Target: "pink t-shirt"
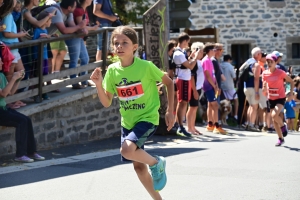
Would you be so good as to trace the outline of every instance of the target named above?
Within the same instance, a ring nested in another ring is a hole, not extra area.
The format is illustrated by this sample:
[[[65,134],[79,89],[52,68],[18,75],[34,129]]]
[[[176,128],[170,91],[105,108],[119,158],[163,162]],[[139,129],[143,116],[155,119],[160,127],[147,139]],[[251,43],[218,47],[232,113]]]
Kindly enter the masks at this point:
[[[276,70],[272,73],[268,70],[263,71],[262,75],[262,79],[263,83],[265,81],[267,82],[268,90],[268,99],[274,100],[284,98],[286,97],[285,93],[284,82],[284,78],[286,77],[286,73],[283,70],[279,69],[274,69]]]
[[[207,57],[209,56],[205,56],[202,60],[202,62],[203,72],[208,71],[211,77],[215,84],[216,81],[214,67],[212,62],[210,58]],[[213,89],[212,85],[210,84],[206,78],[205,79],[203,85],[203,89],[204,91],[208,91]]]

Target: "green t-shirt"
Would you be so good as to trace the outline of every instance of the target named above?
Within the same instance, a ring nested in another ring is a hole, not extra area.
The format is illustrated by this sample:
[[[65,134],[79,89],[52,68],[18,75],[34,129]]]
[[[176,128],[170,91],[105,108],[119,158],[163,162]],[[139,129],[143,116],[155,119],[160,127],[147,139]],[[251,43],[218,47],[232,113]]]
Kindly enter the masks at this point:
[[[7,80],[4,74],[0,72],[0,89],[3,90],[6,86],[7,84]],[[6,105],[5,98],[1,97],[0,98],[0,107],[5,107]]]
[[[124,68],[120,64],[120,62],[117,62],[109,66],[103,81],[103,88],[107,91],[113,94],[116,93],[120,101],[120,112],[122,117],[121,121],[121,125],[125,128],[130,130],[134,127],[136,123],[143,121],[152,123],[155,125],[159,125],[159,115],[158,110],[160,106],[160,103],[158,91],[156,84],[157,81],[161,82],[164,74],[161,70],[156,67],[152,62],[139,59],[140,58],[135,57],[132,65]]]

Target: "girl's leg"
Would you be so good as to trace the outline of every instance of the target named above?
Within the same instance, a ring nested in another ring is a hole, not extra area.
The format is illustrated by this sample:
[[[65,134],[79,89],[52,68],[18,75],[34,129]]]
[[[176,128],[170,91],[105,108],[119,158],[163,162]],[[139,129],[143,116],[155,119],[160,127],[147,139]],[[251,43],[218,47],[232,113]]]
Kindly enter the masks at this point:
[[[148,170],[148,166],[145,164],[139,162],[135,162],[134,160],[133,164],[135,171],[140,181],[151,196],[154,200],[161,200],[162,198],[159,193],[154,190],[152,177],[151,176]]]
[[[283,105],[279,104],[277,104],[274,109],[271,110],[271,114],[274,125],[274,127],[277,133],[279,138],[283,139],[282,130],[281,132],[281,127],[284,125],[282,119],[279,115],[280,114],[283,107]]]
[[[199,134],[196,131],[195,124],[197,111],[198,107],[193,106],[192,108],[190,105],[186,115],[187,120],[188,132],[190,132],[194,134]]]
[[[142,149],[138,148],[136,144],[131,141],[127,140],[125,140],[121,147],[120,151],[122,156],[129,160],[130,160],[146,164],[150,166],[152,166],[156,164],[157,162],[156,158],[155,158]]]
[[[213,123],[217,123],[218,121],[218,105],[217,101],[213,101],[215,102],[211,102],[212,107],[212,111]]]
[[[212,102],[208,102],[208,106],[207,113],[208,122],[210,122],[214,123],[213,112],[213,107]]]
[[[52,60],[51,72],[53,73],[55,70],[57,59],[58,54],[58,50],[57,49],[53,49],[52,51],[51,49],[53,57]]]
[[[295,130],[294,125],[294,119],[292,119],[294,118],[290,119],[290,125],[291,129],[290,130],[294,131]]]

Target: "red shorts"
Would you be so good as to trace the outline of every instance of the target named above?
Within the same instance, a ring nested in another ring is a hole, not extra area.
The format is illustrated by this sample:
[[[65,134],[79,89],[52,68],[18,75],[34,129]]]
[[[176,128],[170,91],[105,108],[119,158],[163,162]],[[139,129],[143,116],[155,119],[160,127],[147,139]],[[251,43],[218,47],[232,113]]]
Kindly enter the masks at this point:
[[[189,102],[191,98],[191,84],[189,79],[189,81],[183,80],[177,78],[176,80],[177,90],[177,96],[178,102],[185,101]]]

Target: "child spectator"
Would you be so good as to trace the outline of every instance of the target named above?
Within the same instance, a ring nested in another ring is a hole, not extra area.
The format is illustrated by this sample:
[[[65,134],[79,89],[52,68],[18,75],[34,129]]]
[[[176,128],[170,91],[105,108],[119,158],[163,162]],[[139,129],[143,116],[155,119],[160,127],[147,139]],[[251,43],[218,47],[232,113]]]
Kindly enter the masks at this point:
[[[22,31],[18,33],[17,28],[12,15],[11,13],[16,4],[16,0],[3,0],[3,4],[0,8],[0,19],[2,19],[3,26],[4,24],[6,29],[2,31],[4,32],[0,32],[0,41],[1,41],[6,44],[12,44],[17,43],[19,42],[18,38],[21,38],[27,35],[27,32]],[[22,70],[24,70],[24,67],[18,49],[12,49],[11,52],[14,56],[15,58],[13,61],[9,72],[5,73],[7,79],[9,83],[13,76],[14,72]],[[16,102],[9,105],[11,108],[15,109],[21,107],[19,106],[23,106],[27,105],[20,101],[16,101]]]
[[[286,91],[286,101],[284,106],[285,110],[285,117],[287,121],[287,126],[289,131],[294,131],[294,120],[296,116],[295,117],[296,104],[294,99],[295,99],[297,94],[295,91],[291,96],[289,90],[287,93]]]
[[[21,6],[22,6],[20,1],[18,0],[15,7],[14,8],[12,12],[12,15],[15,22],[17,22],[19,19],[21,15]]]
[[[33,40],[44,38],[49,38],[48,32],[46,28],[50,27],[51,23],[51,18],[48,18],[47,22],[39,28],[35,28],[34,33]],[[44,44],[43,51],[43,75],[48,75],[48,59],[47,44]],[[33,69],[34,76],[36,76],[37,68],[39,64],[40,63],[37,63],[38,54],[37,53],[38,51],[37,46],[34,46],[33,49],[33,56],[35,64],[34,71]],[[50,99],[47,94],[48,93],[45,93],[41,95],[44,100],[48,100]],[[34,97],[35,102],[41,102],[37,100],[38,96],[37,96]],[[37,20],[41,20],[41,18],[42,17],[38,16]],[[40,54],[39,56],[41,56]]]
[[[16,127],[15,128],[16,152],[16,156],[14,160],[18,162],[32,162],[35,160],[44,160],[45,158],[36,153],[36,145],[33,131],[32,122],[30,118],[6,106],[5,97],[10,94],[15,93],[19,85],[20,81],[24,75],[24,71],[20,71],[14,72],[9,83],[2,72],[2,66],[3,64],[0,56],[0,126]],[[0,53],[1,56],[1,50]]]

